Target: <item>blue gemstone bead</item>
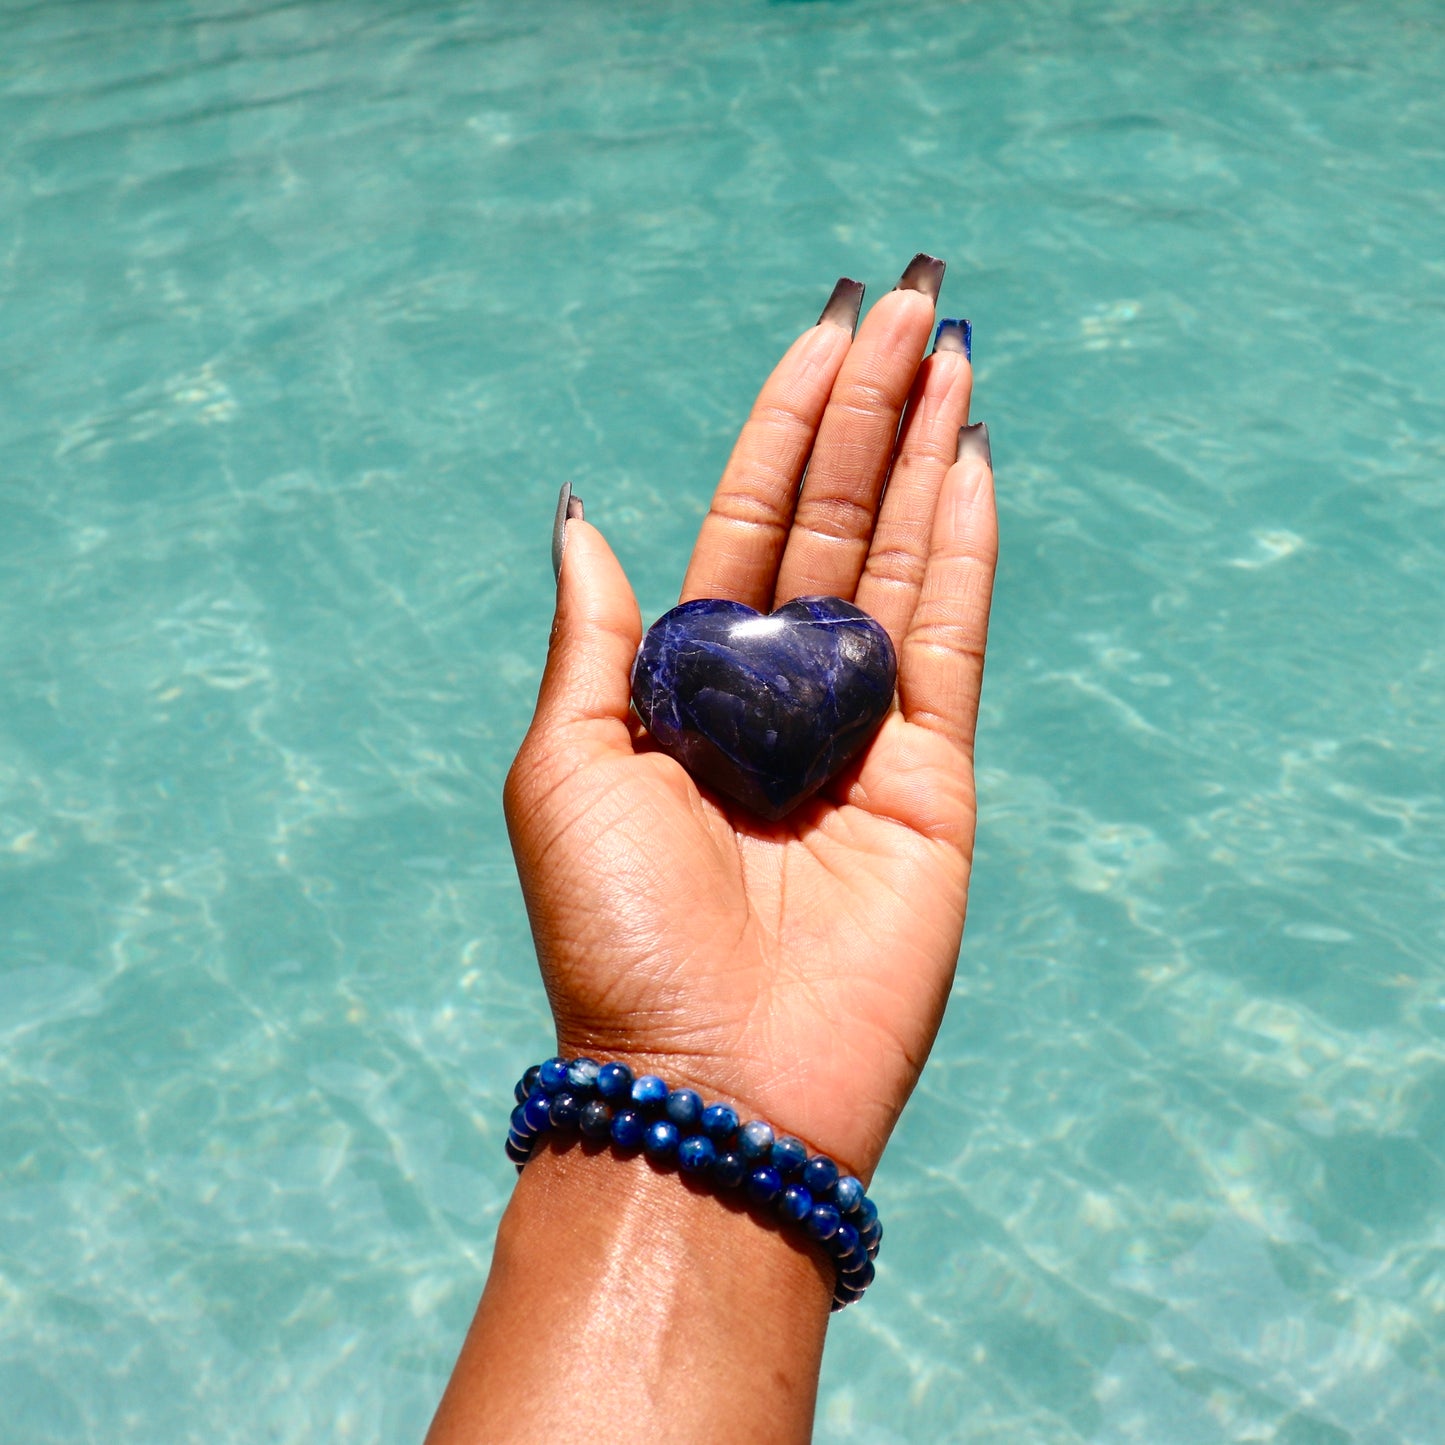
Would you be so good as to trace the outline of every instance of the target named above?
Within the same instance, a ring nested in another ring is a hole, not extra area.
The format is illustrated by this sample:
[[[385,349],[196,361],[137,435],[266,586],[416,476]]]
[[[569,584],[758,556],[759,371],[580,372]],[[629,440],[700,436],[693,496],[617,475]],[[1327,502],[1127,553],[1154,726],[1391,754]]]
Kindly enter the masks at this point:
[[[835,1285],[834,1296],[834,1305],[841,1308],[856,1302],[863,1297],[864,1290],[848,1288],[840,1283]]]
[[[527,1095],[533,1092],[538,1086],[541,1069],[541,1065],[532,1065],[524,1072],[521,1082]]]
[[[728,1151],[718,1154],[713,1171],[713,1178],[720,1187],[733,1190],[742,1184],[748,1173],[748,1163],[740,1152]]]
[[[833,1200],[845,1215],[853,1213],[860,1205],[865,1195],[864,1187],[858,1179],[850,1175],[842,1175],[833,1187]]]
[[[804,1165],[808,1158],[806,1148],[800,1140],[787,1136],[775,1139],[770,1152],[770,1161],[786,1178],[798,1172]]]
[[[666,1101],[669,1092],[666,1083],[658,1076],[646,1075],[636,1079],[632,1085],[631,1096],[634,1107],[644,1110],[653,1110],[661,1107]]]
[[[682,1139],[678,1147],[678,1161],[681,1168],[686,1174],[701,1173],[712,1169],[717,1158],[716,1148],[711,1140],[702,1135],[692,1135]]]
[[[684,1088],[671,1090],[666,1099],[665,1112],[668,1118],[681,1129],[691,1131],[697,1128],[700,1122],[703,1110],[702,1100],[698,1092]]]
[[[735,1110],[725,1104],[715,1104],[705,1108],[702,1115],[701,1124],[704,1134],[717,1145],[724,1145],[738,1129],[739,1119]]]
[[[611,1137],[612,1111],[608,1105],[600,1100],[593,1099],[584,1104],[580,1110],[578,1123],[581,1133],[589,1139],[601,1141]]]
[[[516,1106],[512,1112],[510,1119],[512,1129],[523,1137],[534,1137],[550,1124],[547,1116],[548,1098],[540,1092],[530,1096],[526,1103]],[[533,1106],[533,1112],[529,1116],[528,1109],[536,1100],[540,1100],[541,1122],[536,1122],[537,1108]]]
[[[611,1135],[614,1144],[624,1150],[635,1150],[641,1146],[646,1126],[646,1122],[641,1113],[632,1109],[624,1109],[616,1112],[612,1120]]]
[[[774,1203],[782,1194],[783,1182],[780,1173],[770,1165],[762,1165],[751,1170],[746,1181],[746,1192],[752,1202],[759,1205],[768,1205]]]
[[[815,1205],[809,1213],[805,1221],[805,1229],[812,1238],[819,1241],[825,1241],[833,1237],[841,1226],[841,1216],[835,1205],[824,1203]]]
[[[539,1080],[543,1090],[549,1094],[559,1092],[567,1086],[567,1062],[559,1057],[547,1059],[540,1067]]]
[[[518,1104],[523,1103],[528,1096],[529,1092],[525,1079],[519,1079],[514,1088],[514,1099]]]
[[[515,1164],[522,1165],[526,1163],[530,1156],[530,1148],[524,1144],[516,1141],[515,1137],[509,1134],[504,1146],[508,1159]]]
[[[774,1132],[766,1122],[754,1120],[742,1126],[739,1138],[739,1147],[744,1156],[751,1161],[759,1161],[769,1156],[774,1140]]]
[[[595,1088],[600,1066],[596,1061],[584,1056],[571,1061],[567,1068],[568,1087],[575,1093],[581,1095],[590,1095]]]
[[[552,1096],[549,1109],[549,1117],[552,1127],[560,1129],[569,1129],[576,1126],[580,1112],[581,1102],[569,1089]]]
[[[866,1289],[876,1276],[874,1262],[865,1255],[863,1258],[838,1271],[838,1279],[850,1288]]]
[[[633,1080],[632,1072],[627,1065],[615,1061],[601,1065],[597,1080],[597,1090],[603,1099],[614,1102],[620,1101],[630,1096]]]
[[[881,1245],[882,1227],[876,1220],[873,1225],[860,1231],[860,1242],[871,1257],[875,1257]]]
[[[550,1097],[545,1093],[539,1092],[530,1096],[525,1104],[520,1107],[528,1129],[531,1133],[539,1133],[550,1127]]]
[[[829,1247],[835,1255],[841,1258],[862,1250],[859,1233],[853,1225],[845,1220],[829,1242]]]
[[[865,1196],[856,1213],[856,1223],[861,1230],[878,1219],[878,1211],[873,1201]]]
[[[793,1184],[786,1187],[779,1202],[779,1213],[785,1220],[796,1224],[804,1221],[813,1207],[813,1197],[805,1187],[799,1184]]]
[[[680,1141],[680,1132],[676,1125],[666,1120],[657,1120],[648,1125],[644,1133],[643,1144],[648,1154],[661,1160],[670,1159],[676,1154]]]
[[[819,1155],[809,1159],[803,1168],[802,1181],[816,1197],[822,1199],[827,1198],[839,1179],[839,1171],[837,1165],[829,1157]]]

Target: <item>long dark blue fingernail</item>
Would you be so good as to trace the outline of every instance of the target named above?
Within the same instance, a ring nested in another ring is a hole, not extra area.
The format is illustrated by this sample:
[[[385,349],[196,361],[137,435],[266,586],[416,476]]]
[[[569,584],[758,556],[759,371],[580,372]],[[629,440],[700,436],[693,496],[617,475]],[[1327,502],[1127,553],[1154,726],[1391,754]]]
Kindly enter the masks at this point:
[[[962,352],[966,358],[971,360],[971,347],[972,329],[971,322],[966,319],[944,319],[939,322],[935,335],[933,352]]]
[[[902,274],[895,289],[911,289],[919,291],[936,301],[940,292],[946,266],[944,260],[919,252],[910,262]]]
[[[988,428],[984,422],[961,427],[959,432],[956,459],[960,461],[967,459],[980,459],[991,468],[991,451]]]
[[[566,541],[566,524],[569,519],[584,519],[583,499],[573,495],[571,481],[563,484],[560,490],[552,536],[552,562],[555,580],[560,581],[560,573]]]
[[[865,284],[845,277],[839,279],[819,317],[818,325],[827,322],[840,326],[853,334],[856,330],[865,290]]]

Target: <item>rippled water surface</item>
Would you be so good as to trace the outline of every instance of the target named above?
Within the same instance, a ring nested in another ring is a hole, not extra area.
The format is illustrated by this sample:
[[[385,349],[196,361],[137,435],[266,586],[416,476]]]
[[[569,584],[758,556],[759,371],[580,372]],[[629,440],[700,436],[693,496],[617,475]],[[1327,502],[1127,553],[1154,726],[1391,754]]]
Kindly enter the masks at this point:
[[[993,432],[1005,548],[979,752],[983,810],[974,904],[948,1024],[876,1187],[890,1233],[877,1289],[834,1325],[820,1403],[820,1441],[1334,1445],[1445,1441],[1445,278],[1445,13],[1433,2],[801,4],[0,3],[0,1435],[12,1442],[412,1440],[422,1433],[477,1295],[512,1174],[500,1151],[512,1078],[550,1039],[499,811],[500,781],[529,712],[549,621],[548,522],[558,480],[573,477],[655,614],[671,603],[708,492],[752,388],[844,271],[884,288],[920,246],[950,259],[944,310],[975,321],[976,410]]]

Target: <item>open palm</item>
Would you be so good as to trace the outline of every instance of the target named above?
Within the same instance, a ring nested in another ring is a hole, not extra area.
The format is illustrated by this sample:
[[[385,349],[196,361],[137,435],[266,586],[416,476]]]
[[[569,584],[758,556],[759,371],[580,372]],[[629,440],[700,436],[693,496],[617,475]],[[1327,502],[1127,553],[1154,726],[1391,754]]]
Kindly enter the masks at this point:
[[[802,594],[851,599],[886,626],[899,652],[899,702],[863,755],[840,778],[781,822],[767,823],[696,785],[677,763],[652,748],[629,711],[629,672],[643,629],[632,590],[601,534],[581,519],[568,522],[557,614],[536,716],[507,782],[507,817],[563,1053],[625,1059],[768,1119],[865,1174],[870,1173],[929,1051],[949,992],[963,924],[974,827],[972,748],[997,535],[986,439],[959,448],[972,377],[963,350],[941,347],[924,360],[942,266],[921,256],[851,335],[859,289],[841,284],[819,324],[799,337],[764,386],[721,480],[687,572],[682,598],[727,597],[766,610]]]

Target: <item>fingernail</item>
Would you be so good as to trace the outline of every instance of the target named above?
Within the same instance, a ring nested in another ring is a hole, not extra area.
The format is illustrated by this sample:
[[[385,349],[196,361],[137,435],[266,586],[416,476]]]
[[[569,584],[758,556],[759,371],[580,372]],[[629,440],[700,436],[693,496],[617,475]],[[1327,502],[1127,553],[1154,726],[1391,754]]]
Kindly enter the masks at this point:
[[[845,277],[839,279],[819,317],[818,325],[828,321],[855,334],[865,290],[864,284]]]
[[[572,485],[570,481],[563,484],[560,490],[552,536],[552,562],[555,580],[560,581],[560,573],[566,541],[566,522],[572,519],[584,519],[583,499],[572,494]]]
[[[942,352],[963,353],[967,359],[971,359],[971,345],[972,329],[971,322],[966,319],[944,319],[939,322],[935,336],[933,349],[935,353]]]
[[[910,262],[902,274],[895,289],[911,289],[919,291],[936,301],[940,292],[946,265],[944,261],[920,251]]]
[[[980,459],[991,469],[991,452],[988,429],[985,423],[980,422],[960,428],[957,447],[956,460]]]

